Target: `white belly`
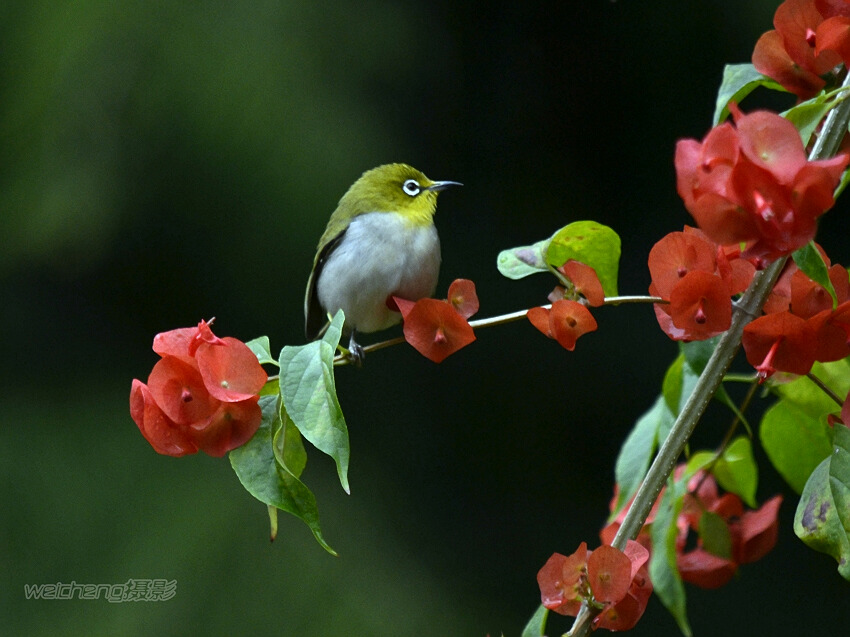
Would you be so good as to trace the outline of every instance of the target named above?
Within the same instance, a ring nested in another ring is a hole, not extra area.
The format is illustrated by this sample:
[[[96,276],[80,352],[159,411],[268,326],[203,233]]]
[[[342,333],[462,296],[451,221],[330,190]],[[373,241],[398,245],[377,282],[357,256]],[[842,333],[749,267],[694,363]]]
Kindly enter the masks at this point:
[[[374,213],[357,216],[350,224],[341,242],[326,260],[317,283],[318,299],[325,310],[333,314],[341,308],[345,314],[347,328],[362,332],[372,332],[384,329],[400,322],[401,316],[387,307],[386,300],[390,294],[414,301],[432,295],[436,288],[440,263],[440,244],[435,226],[417,226],[409,224],[402,216],[395,213]]]

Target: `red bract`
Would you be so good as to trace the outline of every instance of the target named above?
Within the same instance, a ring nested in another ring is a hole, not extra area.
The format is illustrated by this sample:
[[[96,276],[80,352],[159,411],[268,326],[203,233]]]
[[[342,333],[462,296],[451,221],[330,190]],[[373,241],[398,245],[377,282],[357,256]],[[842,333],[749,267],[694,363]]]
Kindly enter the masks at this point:
[[[727,330],[731,323],[731,301],[728,291],[728,287],[721,278],[706,272],[694,271],[689,273],[671,290],[669,307],[670,315],[674,326],[684,331],[689,340],[704,340]]]
[[[826,160],[807,162],[800,135],[791,123],[776,114],[760,111],[744,115],[731,103],[735,127],[727,122],[715,127],[701,143],[691,140],[678,141],[676,151],[677,189],[687,208],[701,228],[713,242],[723,245],[747,243],[746,257],[770,260],[789,254],[809,242],[815,234],[817,217],[833,205],[833,192],[849,159],[845,154]]]
[[[562,266],[559,269],[572,283],[576,292],[586,298],[589,305],[596,307],[603,305],[605,301],[605,294],[601,283],[595,271],[592,267],[577,261],[570,259]]]
[[[816,348],[815,333],[808,321],[788,312],[782,312],[763,316],[749,323],[744,329],[742,341],[748,361],[755,367],[762,381],[777,371],[782,371],[802,375],[808,374],[815,360]]]
[[[450,284],[447,299],[460,315],[467,319],[474,315],[479,309],[479,301],[477,296],[474,282],[466,279],[457,279]]]
[[[231,337],[219,338],[212,333],[209,323],[202,321],[197,327],[179,329],[159,334],[154,339],[153,349],[163,358],[154,365],[146,385],[137,379],[133,381],[130,398],[130,413],[141,432],[157,452],[167,455],[181,456],[202,450],[213,456],[221,456],[248,441],[259,427],[262,418],[257,396],[267,379],[267,375],[252,352],[244,343]]]
[[[533,325],[545,335],[558,341],[561,346],[570,351],[574,350],[578,338],[582,335],[597,330],[597,322],[587,308],[581,303],[571,300],[559,300],[552,304],[551,309],[541,307],[531,308],[526,315]]]
[[[682,580],[705,589],[716,589],[728,583],[737,571],[737,564],[729,559],[714,555],[700,548],[698,548],[677,556],[676,564]]]
[[[404,317],[403,331],[406,341],[424,356],[436,363],[440,363],[447,357],[475,340],[474,332],[465,318],[458,313],[450,303],[440,300],[427,298],[418,300]]]
[[[755,562],[763,557],[775,546],[778,536],[778,512],[783,497],[778,495],[765,502],[760,509],[753,511],[745,511],[733,528],[735,540],[734,553],[736,561],[740,564]]]

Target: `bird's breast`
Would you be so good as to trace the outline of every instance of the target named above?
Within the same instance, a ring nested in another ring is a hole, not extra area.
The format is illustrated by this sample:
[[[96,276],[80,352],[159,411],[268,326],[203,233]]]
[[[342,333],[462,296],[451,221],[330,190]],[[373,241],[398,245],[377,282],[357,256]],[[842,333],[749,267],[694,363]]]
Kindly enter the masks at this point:
[[[333,314],[340,308],[345,312],[347,326],[361,332],[371,332],[383,329],[399,322],[401,316],[387,307],[386,300],[389,295],[415,300],[432,295],[436,287],[440,263],[440,245],[435,225],[412,224],[400,214],[374,212],[358,216],[352,220],[341,242],[327,258],[317,284],[318,298],[325,310]]]

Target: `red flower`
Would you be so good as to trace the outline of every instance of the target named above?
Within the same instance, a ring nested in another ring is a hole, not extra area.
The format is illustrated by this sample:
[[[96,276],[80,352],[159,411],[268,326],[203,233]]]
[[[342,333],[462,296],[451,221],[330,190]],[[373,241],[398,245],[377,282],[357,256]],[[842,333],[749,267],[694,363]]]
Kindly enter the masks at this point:
[[[679,520],[680,535],[677,541],[678,550],[677,565],[682,580],[700,587],[709,589],[718,588],[726,583],[734,576],[740,564],[749,563],[762,558],[775,546],[778,524],[778,510],[782,500],[782,496],[776,496],[754,511],[745,511],[740,497],[729,492],[719,497],[716,483],[713,476],[699,472],[690,479],[691,492],[685,496]],[[708,513],[715,515],[722,525],[729,540],[729,554],[718,555],[706,550],[703,537],[702,516]],[[696,548],[684,551],[689,532],[699,533]]]
[[[552,304],[551,309],[540,307],[531,308],[527,313],[527,317],[536,328],[548,337],[556,340],[566,349],[570,351],[574,350],[577,340],[581,335],[597,330],[597,322],[587,308],[581,303],[571,300],[559,300]]]
[[[721,278],[706,272],[694,271],[689,273],[675,286],[670,295],[670,315],[674,326],[684,331],[689,340],[704,340],[727,330],[731,323],[731,302],[727,286]]]
[[[740,258],[742,253],[736,248],[726,249],[711,242],[701,230],[686,227],[684,232],[669,233],[655,244],[650,252],[648,263],[652,279],[649,292],[669,302],[653,306],[661,329],[672,339],[686,341],[707,339],[728,329],[731,322],[731,296],[746,288],[755,270],[751,263]]]
[[[625,552],[604,544],[591,553],[583,541],[576,552],[569,556],[554,553],[539,572],[537,578],[543,606],[560,614],[576,616],[583,600],[603,605],[601,612],[594,620],[594,626],[614,630],[627,630],[635,625],[645,610],[652,588],[645,565],[649,558],[649,552],[637,542],[628,540]]]
[[[576,615],[586,594],[582,589],[583,579],[586,569],[587,559],[590,553],[585,542],[582,542],[576,551],[568,557],[555,552],[537,574],[537,579],[541,594],[542,604],[547,608],[563,615]]]
[[[747,243],[746,257],[770,260],[789,254],[809,242],[815,234],[817,217],[833,205],[833,192],[848,161],[848,156],[844,154],[827,160],[807,161],[799,133],[789,121],[773,113],[759,111],[744,115],[732,104],[730,108],[736,125],[724,123],[710,131],[702,143],[691,140],[678,141],[676,151],[677,189],[688,210],[709,238],[720,245]]]
[[[440,363],[447,357],[475,340],[474,332],[467,319],[479,309],[479,303],[473,281],[458,279],[451,283],[447,301],[427,298],[414,302],[394,296],[387,300],[390,307],[401,312],[404,321],[403,330],[405,340],[426,357],[436,363]]]
[[[163,358],[154,365],[146,385],[139,380],[133,380],[130,398],[130,413],[141,432],[157,452],[166,455],[181,456],[202,450],[213,456],[221,456],[251,439],[261,423],[261,411],[258,404],[258,394],[267,380],[267,375],[252,352],[244,343],[232,337],[218,338],[212,333],[209,323],[202,321],[197,327],[178,329],[159,334],[154,339],[153,349]]]
[[[831,32],[832,28],[822,29],[824,18],[831,14],[829,7],[831,3],[812,0],[786,0],[777,8],[774,18],[775,31],[768,32],[759,39],[754,51],[752,61],[758,71],[782,84],[786,89],[804,99],[811,97],[818,93],[825,83],[820,77],[841,62],[841,56],[832,49],[833,41],[841,39]]]

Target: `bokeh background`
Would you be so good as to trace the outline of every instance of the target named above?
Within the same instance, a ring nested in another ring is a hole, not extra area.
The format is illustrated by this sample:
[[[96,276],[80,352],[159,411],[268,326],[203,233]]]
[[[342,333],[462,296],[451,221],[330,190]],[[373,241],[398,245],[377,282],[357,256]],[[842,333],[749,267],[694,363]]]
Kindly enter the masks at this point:
[[[476,343],[437,367],[405,345],[374,353],[363,369],[338,369],[337,384],[352,440],[351,496],[341,493],[331,461],[312,451],[304,479],[317,495],[324,534],[341,557],[326,555],[300,521],[282,514],[278,540],[269,544],[266,509],[241,488],[226,459],[159,457],[141,437],[126,411],[131,378],[145,378],[156,358],[149,346],[155,333],[215,316],[218,333],[244,339],[268,334],[274,349],[303,341],[302,297],[316,242],[338,198],[363,170],[392,160],[412,163],[433,178],[463,181],[465,186],[442,195],[437,218],[444,254],[440,293],[457,276],[476,280],[484,317],[542,303],[554,282],[543,276],[514,282],[499,277],[494,264],[500,249],[541,240],[569,221],[590,218],[612,226],[622,235],[621,293],[644,293],[649,280],[644,263],[654,240],[689,221],[675,192],[672,155],[675,139],[707,132],[724,63],[747,62],[756,38],[770,27],[777,1],[517,2],[352,0],[219,2],[10,0],[0,4],[0,372],[3,425],[0,429],[0,633],[12,635],[517,635],[539,603],[535,573],[553,551],[571,553],[582,539],[593,543],[607,513],[617,450],[634,420],[651,405],[676,347],[657,328],[649,307],[604,308],[596,312],[601,328],[568,354],[524,322],[480,332]],[[690,617],[697,634],[833,634],[850,623],[850,590],[829,558],[806,550],[790,530],[795,499],[761,457],[760,499],[785,491],[779,547],[719,592],[688,588]],[[168,602],[26,601],[24,583],[122,583],[132,578],[176,579],[178,595]],[[847,201],[824,219],[820,239],[835,258],[848,248]],[[654,599],[635,635],[677,635],[675,623]],[[697,432],[697,444],[715,445],[729,419],[716,407]],[[549,634],[561,634],[569,624],[554,617]]]

